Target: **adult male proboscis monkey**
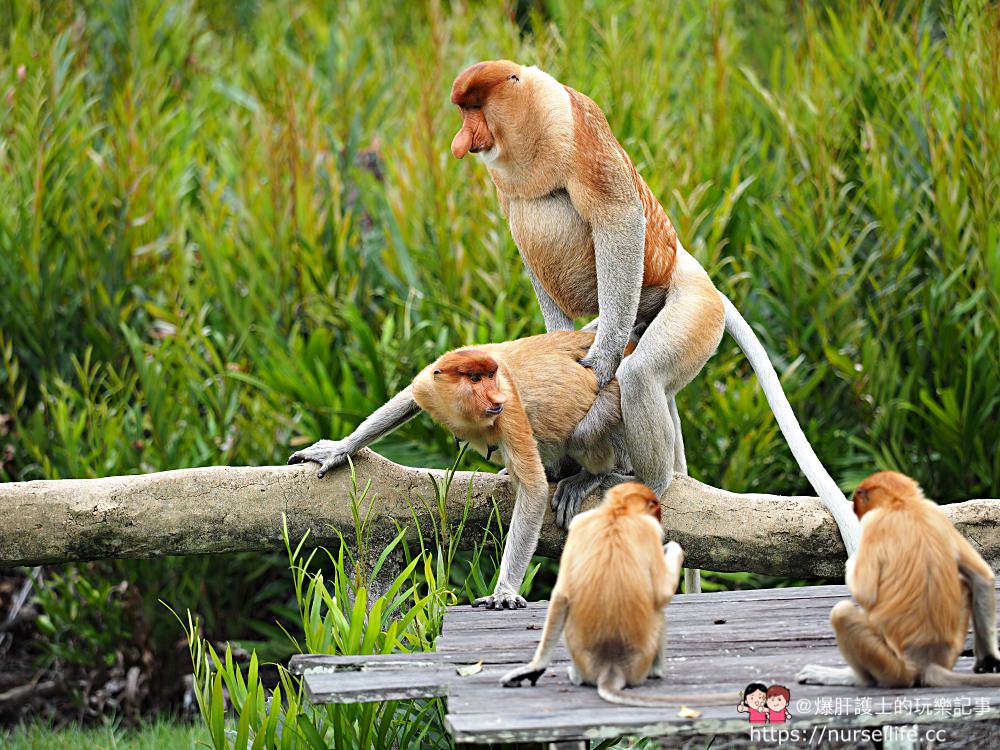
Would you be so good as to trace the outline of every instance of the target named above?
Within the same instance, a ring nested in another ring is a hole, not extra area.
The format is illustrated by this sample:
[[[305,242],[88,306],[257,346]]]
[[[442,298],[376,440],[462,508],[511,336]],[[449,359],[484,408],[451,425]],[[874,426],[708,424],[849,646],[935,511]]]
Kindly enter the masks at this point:
[[[562,331],[501,343],[481,345],[449,352],[421,371],[411,384],[363,421],[353,433],[340,441],[322,440],[290,456],[289,463],[320,462],[319,476],[346,462],[347,457],[391,432],[423,410],[454,434],[488,458],[498,450],[517,488],[513,515],[502,557],[498,582],[492,595],[474,601],[489,608],[510,608],[527,606],[518,592],[538,539],[548,497],[548,484],[544,466],[557,464],[566,454],[582,466],[581,474],[561,481],[556,493],[581,484],[595,490],[607,474],[628,469],[619,430],[606,433],[586,444],[571,439],[572,432],[598,399],[613,416],[619,411],[616,382],[598,392],[595,375],[578,363],[593,342],[594,333],[586,331]]]
[[[476,152],[487,166],[540,304],[547,331],[572,329],[574,317],[598,314],[596,338],[585,359],[602,386],[618,374],[626,448],[638,478],[660,494],[669,486],[674,472],[687,470],[674,394],[694,378],[719,344],[724,328],[734,336],[757,374],[769,404],[797,462],[837,522],[849,555],[857,548],[858,526],[837,486],[821,464],[797,422],[766,353],[749,326],[729,300],[719,293],[700,264],[682,247],[667,216],[612,133],[601,109],[590,99],[536,68],[502,60],[476,63],[460,74],[453,84],[450,100],[460,108],[464,122],[450,145],[457,159]],[[633,355],[622,363],[623,350],[630,337],[641,337]]]
[[[663,609],[670,603],[678,585],[683,558],[682,548],[674,541],[662,547],[663,534],[660,503],[654,491],[642,484],[630,482],[616,485],[607,492],[600,507],[578,514],[571,522],[539,645],[531,662],[506,674],[500,681],[506,687],[517,687],[526,678],[533,686],[546,669],[562,634],[571,658],[569,673],[572,683],[595,685],[601,698],[612,703],[641,706],[687,703],[736,704],[739,695],[646,695],[626,692],[625,687],[642,685],[648,677],[663,677],[666,637]]]
[[[994,575],[990,567],[958,531],[937,505],[925,498],[916,482],[897,472],[878,472],[861,482],[853,497],[854,511],[861,520],[861,534],[858,552],[848,561],[846,583],[857,604],[842,600],[832,609],[830,617],[841,652],[850,667],[842,669],[809,664],[796,677],[801,682],[835,685],[901,687],[1000,686],[1000,674],[963,674],[952,671],[963,647],[971,612],[975,673],[1000,672],[996,625]]]

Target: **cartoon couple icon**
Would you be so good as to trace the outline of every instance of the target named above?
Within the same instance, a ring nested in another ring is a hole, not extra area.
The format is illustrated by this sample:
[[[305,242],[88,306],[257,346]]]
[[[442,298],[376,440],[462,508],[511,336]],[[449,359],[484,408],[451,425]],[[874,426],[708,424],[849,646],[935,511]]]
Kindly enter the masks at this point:
[[[761,683],[751,683],[744,689],[742,700],[737,708],[738,712],[749,714],[749,724],[780,724],[793,717],[787,710],[787,706],[790,700],[790,693],[787,687],[776,684],[768,687]]]

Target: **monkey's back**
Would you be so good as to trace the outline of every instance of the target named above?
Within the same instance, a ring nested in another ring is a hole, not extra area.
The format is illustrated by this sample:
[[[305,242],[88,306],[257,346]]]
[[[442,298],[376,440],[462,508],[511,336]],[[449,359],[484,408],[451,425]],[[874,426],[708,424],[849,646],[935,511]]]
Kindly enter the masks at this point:
[[[602,666],[610,663],[622,667],[630,684],[642,682],[660,646],[663,623],[663,612],[657,607],[649,566],[663,560],[658,529],[646,519],[636,516],[625,516],[610,519],[598,510],[581,513],[572,522],[563,558],[571,560],[573,564],[560,567],[560,584],[568,587],[572,603],[568,612],[564,635],[567,647],[585,682],[596,683]]]
[[[958,533],[937,506],[926,500],[916,500],[899,507],[880,509],[863,528],[865,536],[887,540],[891,554],[887,553],[885,544],[880,545],[880,570],[876,605],[868,612],[872,624],[883,632],[888,642],[899,652],[918,652],[951,669],[964,641],[969,616],[963,583],[959,573],[955,537]]]
[[[595,337],[594,333],[587,331],[559,331],[505,342],[474,347],[483,350],[495,357],[498,353],[511,370],[516,382],[520,398],[536,439],[540,441],[564,441],[569,433],[588,412],[598,392],[596,378],[593,372],[578,363],[585,356]]]

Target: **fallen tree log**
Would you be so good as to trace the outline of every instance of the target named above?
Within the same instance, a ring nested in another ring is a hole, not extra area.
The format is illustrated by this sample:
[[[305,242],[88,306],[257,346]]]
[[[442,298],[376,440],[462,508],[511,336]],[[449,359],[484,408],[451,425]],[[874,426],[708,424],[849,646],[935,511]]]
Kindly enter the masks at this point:
[[[346,466],[318,481],[314,465],[251,467],[212,467],[96,479],[39,481],[0,484],[0,567],[113,558],[144,558],[172,555],[283,549],[281,516],[285,513],[293,541],[309,530],[313,545],[337,545],[336,530],[353,540],[355,528],[351,505],[352,473]],[[818,498],[729,493],[679,474],[662,500],[667,535],[685,548],[688,565],[709,569],[807,577],[841,576],[846,555],[833,520]],[[379,548],[403,526],[415,540],[419,529],[429,541],[439,515],[433,482],[444,483],[445,471],[401,467],[366,449],[354,458],[354,480],[362,491],[370,480],[372,488],[360,504],[362,516],[374,501],[371,517],[372,546]],[[462,547],[480,542],[496,503],[505,524],[510,518],[514,494],[509,479],[495,475],[456,472],[443,509],[454,524],[469,507]],[[974,500],[943,507],[945,511],[995,569],[1000,562],[1000,500]],[[541,535],[538,554],[557,556],[565,539],[549,510]],[[599,500],[595,495],[583,507],[590,507]]]

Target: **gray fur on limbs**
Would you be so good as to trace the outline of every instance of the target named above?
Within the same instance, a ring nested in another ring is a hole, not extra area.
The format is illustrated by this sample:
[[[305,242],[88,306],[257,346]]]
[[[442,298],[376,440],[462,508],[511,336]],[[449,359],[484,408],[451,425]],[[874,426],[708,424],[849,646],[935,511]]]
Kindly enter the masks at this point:
[[[599,387],[603,388],[615,375],[632,331],[639,306],[643,273],[645,230],[645,219],[641,204],[632,206],[628,206],[614,221],[605,221],[592,227],[596,264],[598,300],[600,321],[594,343],[581,363],[593,369],[597,377]]]
[[[288,460],[289,465],[311,461],[321,464],[317,476],[321,479],[329,471],[345,463],[348,457],[390,433],[422,411],[413,398],[411,386],[407,386],[387,403],[380,407],[367,418],[348,436],[340,440],[319,440],[311,446],[292,454]]]

